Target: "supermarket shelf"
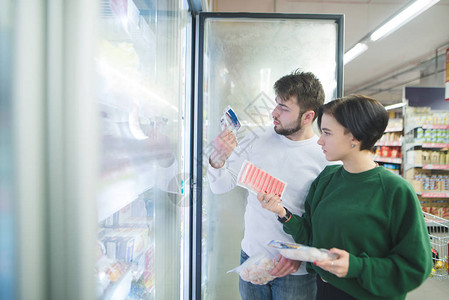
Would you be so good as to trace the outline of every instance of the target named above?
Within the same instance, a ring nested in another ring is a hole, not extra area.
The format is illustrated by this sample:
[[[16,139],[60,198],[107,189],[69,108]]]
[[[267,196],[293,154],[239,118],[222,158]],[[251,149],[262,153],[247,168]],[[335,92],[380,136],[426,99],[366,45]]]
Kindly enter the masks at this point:
[[[408,170],[412,168],[421,168],[424,166],[421,164],[410,164],[406,163],[404,166],[404,171]]]
[[[424,198],[449,198],[449,193],[447,192],[423,192],[425,193],[421,193],[421,197]]]
[[[133,272],[135,271],[136,267],[132,265],[130,267],[121,278],[114,282],[109,286],[108,287],[102,296],[102,299],[113,300],[125,300],[128,296],[131,287],[131,283],[133,279]]]
[[[135,186],[135,182],[132,178],[128,178],[116,182],[114,185],[112,184],[106,186],[105,188],[101,189],[97,198],[97,203],[98,211],[97,210],[98,223],[104,220],[130,203],[135,200],[137,196],[135,192],[136,188]]]
[[[421,128],[426,129],[449,129],[449,125],[445,124],[425,124],[421,126],[423,127]]]
[[[109,300],[123,300],[127,299],[131,288],[132,281],[141,277],[145,269],[145,256],[148,251],[154,252],[153,247],[151,243],[142,253],[138,255],[138,256],[133,262],[129,264],[126,270],[118,280],[111,282],[108,286],[104,291],[102,295],[102,299]],[[151,287],[151,293],[154,288],[154,283]],[[153,253],[149,254],[153,256]]]
[[[415,147],[430,148],[434,148],[438,149],[445,148],[449,148],[449,144],[447,143],[429,143],[416,142],[412,143],[405,143],[403,147],[403,148],[405,151],[410,150],[410,149]]]
[[[150,189],[154,186],[154,174],[152,173],[153,169],[148,169],[150,170],[140,172],[138,176],[132,172],[125,173],[114,180],[104,182],[98,193],[97,200],[97,216],[98,222],[101,222],[132,202],[142,193]]]
[[[385,130],[385,133],[396,132],[402,132],[403,130],[403,119],[401,118],[389,118],[389,121],[387,126]]]
[[[423,169],[434,170],[449,170],[449,165],[443,164],[423,164],[422,167]]]
[[[420,168],[430,170],[449,170],[449,165],[443,164],[405,164],[404,167],[405,171],[406,170],[413,168]]]
[[[398,164],[402,164],[402,159],[400,158],[382,157],[380,156],[376,156],[372,159],[374,159],[374,161],[386,163]]]
[[[445,124],[425,124],[421,125],[418,125],[406,126],[404,130],[405,133],[407,133],[413,130],[418,128],[429,129],[449,129],[449,125]]]
[[[449,143],[422,143],[422,147],[425,148],[449,148]]]
[[[402,142],[400,141],[391,141],[389,142],[379,142],[374,145],[376,146],[402,146]]]
[[[389,128],[387,127],[385,131],[385,133],[394,132],[402,132],[403,130],[403,128],[401,127],[395,127]]]
[[[404,143],[403,146],[403,150],[406,151],[407,151],[415,147],[421,147],[422,145],[422,143],[418,142],[414,142],[412,143]]]
[[[404,129],[404,134],[405,134],[413,130],[418,128],[422,128],[422,125],[416,125],[418,124],[410,126],[405,126]]]

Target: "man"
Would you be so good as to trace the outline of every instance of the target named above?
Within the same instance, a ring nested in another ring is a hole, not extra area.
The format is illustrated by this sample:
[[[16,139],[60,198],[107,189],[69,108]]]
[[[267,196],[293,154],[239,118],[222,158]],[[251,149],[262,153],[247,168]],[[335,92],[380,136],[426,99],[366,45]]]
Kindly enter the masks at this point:
[[[317,142],[318,138],[315,134],[312,127],[319,107],[324,103],[325,96],[321,83],[312,73],[296,71],[279,79],[274,85],[277,105],[272,112],[274,128],[262,128],[255,132],[256,138],[249,143],[244,140],[240,143],[246,147],[238,154],[233,151],[237,144],[234,134],[225,128],[213,141],[214,150],[209,159],[208,175],[212,192],[217,194],[228,192],[236,186],[236,177],[245,159],[275,177],[287,183],[286,189],[283,195],[283,205],[295,214],[301,215],[304,211],[304,201],[312,182],[328,163]],[[267,246],[269,241],[274,240],[293,242],[292,237],[284,233],[281,222],[276,221],[272,213],[262,208],[255,193],[249,192],[245,215],[245,231],[241,246],[241,263],[253,255],[261,253],[273,258],[278,257],[278,263],[270,273],[277,278],[264,285],[256,285],[239,278],[239,291],[243,300],[258,299],[302,299],[306,300],[315,299],[316,289],[315,274],[308,274],[305,268],[305,264],[280,256],[277,249]]]

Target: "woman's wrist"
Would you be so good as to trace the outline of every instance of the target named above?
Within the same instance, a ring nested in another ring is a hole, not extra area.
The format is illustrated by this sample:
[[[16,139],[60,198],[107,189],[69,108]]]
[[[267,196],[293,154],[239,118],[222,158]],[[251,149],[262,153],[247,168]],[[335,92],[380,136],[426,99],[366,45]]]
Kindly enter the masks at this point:
[[[282,210],[279,214],[278,212],[278,217],[280,218],[284,218],[286,216],[287,212],[285,208],[286,207],[282,207]]]
[[[286,223],[287,222],[291,219],[292,215],[292,214],[287,208],[283,207],[284,213],[278,214],[278,216],[277,220],[282,223]]]

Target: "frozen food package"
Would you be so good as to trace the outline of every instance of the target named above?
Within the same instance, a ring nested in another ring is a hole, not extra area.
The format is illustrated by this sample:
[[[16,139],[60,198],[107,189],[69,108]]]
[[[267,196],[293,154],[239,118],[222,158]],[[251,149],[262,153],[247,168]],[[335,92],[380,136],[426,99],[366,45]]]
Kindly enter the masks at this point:
[[[268,243],[269,246],[274,247],[280,249],[280,254],[285,257],[289,259],[310,262],[319,261],[329,259],[333,260],[338,258],[338,255],[334,253],[330,253],[328,249],[320,249],[295,243],[277,241],[273,240]]]
[[[226,128],[235,133],[240,129],[241,125],[238,119],[237,115],[233,109],[228,105],[225,109],[223,114],[220,120],[220,124],[223,131]]]
[[[268,273],[275,267],[277,263],[275,259],[270,258],[263,254],[258,254],[250,257],[244,263],[237,267],[233,269],[228,271],[227,273],[234,272],[238,273],[242,280],[250,282],[259,285],[263,285],[276,278]]]
[[[245,160],[239,172],[237,179],[237,185],[241,186],[255,193],[265,192],[269,194],[277,194],[281,199],[285,190],[287,183],[269,174],[263,170],[255,166],[249,161]]]

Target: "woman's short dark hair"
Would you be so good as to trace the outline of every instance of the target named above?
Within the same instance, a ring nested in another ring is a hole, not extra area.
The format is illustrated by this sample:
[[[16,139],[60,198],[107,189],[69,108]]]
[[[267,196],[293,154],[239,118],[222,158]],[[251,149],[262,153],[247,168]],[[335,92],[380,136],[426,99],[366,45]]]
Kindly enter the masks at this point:
[[[289,74],[284,76],[276,81],[274,85],[274,90],[277,96],[279,96],[283,101],[287,101],[293,96],[296,98],[301,111],[300,114],[312,109],[315,113],[314,120],[320,106],[324,104],[325,98],[324,90],[320,81],[312,72],[303,72],[298,69]]]
[[[375,99],[362,95],[349,95],[349,96],[331,101],[323,105],[318,112],[318,126],[321,131],[321,122],[323,114],[327,114],[332,116],[361,143],[360,150],[368,150],[372,151],[377,140],[381,138],[385,130],[388,123],[388,113],[382,104]]]

